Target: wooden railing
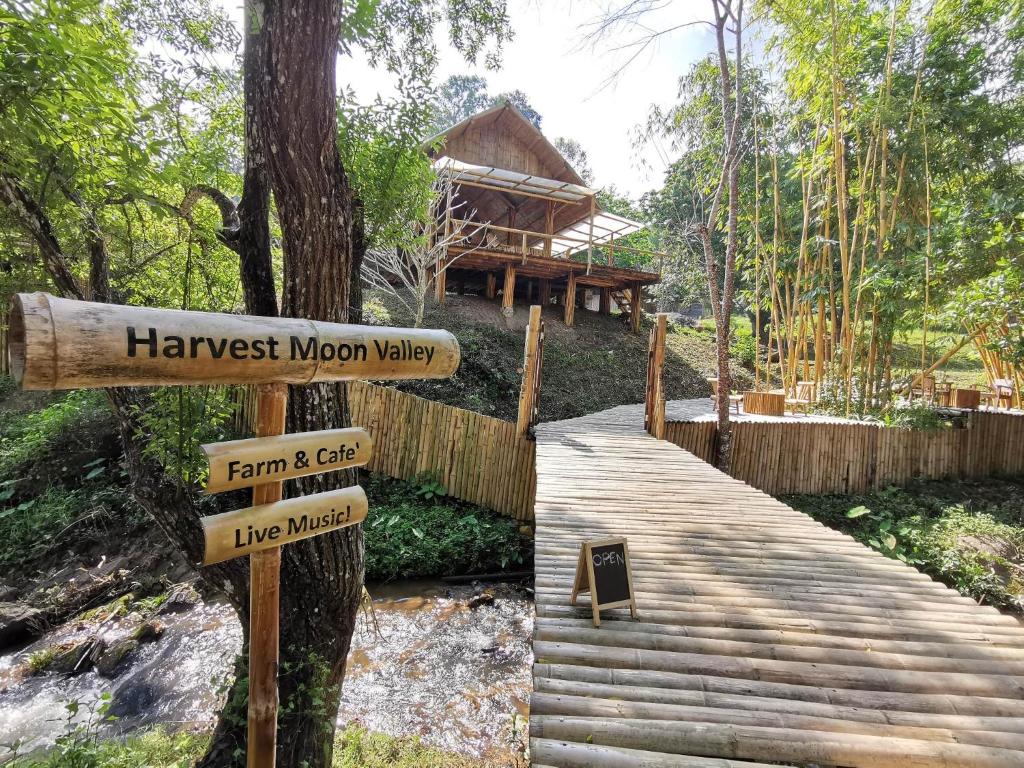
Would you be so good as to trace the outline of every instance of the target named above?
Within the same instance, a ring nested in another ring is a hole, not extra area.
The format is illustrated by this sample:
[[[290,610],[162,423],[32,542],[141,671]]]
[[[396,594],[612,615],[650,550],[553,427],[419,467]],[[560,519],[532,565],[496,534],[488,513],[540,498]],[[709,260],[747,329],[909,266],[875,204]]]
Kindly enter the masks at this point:
[[[600,252],[606,254],[607,266],[614,266],[614,256],[617,251],[655,257],[660,261],[664,259],[665,253],[623,245],[615,241],[614,237],[607,241],[595,241],[587,238],[545,233],[457,218],[451,218],[450,223],[453,227],[454,236],[458,237],[460,232],[467,228],[483,239],[491,232],[504,233],[514,237],[515,241],[498,244],[504,249],[511,248],[524,257],[541,255],[564,259],[570,259],[573,254],[584,250]],[[556,255],[552,254],[554,240],[570,244],[567,250]],[[464,244],[456,241],[452,243],[461,247],[487,250],[487,244]],[[530,241],[539,241],[544,244],[540,249],[530,245]],[[590,262],[590,254],[588,254],[588,265]]]
[[[976,411],[968,415],[966,427],[935,430],[921,430],[849,423],[733,422],[730,474],[770,494],[807,493],[857,493],[901,485],[915,479],[971,478],[1024,475],[1024,415]],[[686,422],[669,421],[666,425],[665,439],[709,462],[713,460],[717,425],[714,421]]]

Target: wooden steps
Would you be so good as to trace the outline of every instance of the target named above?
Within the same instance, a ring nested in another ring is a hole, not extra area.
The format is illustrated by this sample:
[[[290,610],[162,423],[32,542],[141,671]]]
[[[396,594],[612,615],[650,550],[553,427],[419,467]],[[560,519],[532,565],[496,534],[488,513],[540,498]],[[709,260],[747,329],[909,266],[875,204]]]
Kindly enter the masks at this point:
[[[531,703],[531,753],[535,766],[750,766],[768,763],[867,766],[1024,766],[1024,627],[1018,619],[964,597],[911,568],[872,551],[741,482],[728,477],[675,446],[646,435],[636,406],[537,426],[535,691]],[[568,600],[581,541],[607,536],[628,537],[640,618],[618,609],[605,612],[601,628],[592,627],[586,595],[572,608]]]

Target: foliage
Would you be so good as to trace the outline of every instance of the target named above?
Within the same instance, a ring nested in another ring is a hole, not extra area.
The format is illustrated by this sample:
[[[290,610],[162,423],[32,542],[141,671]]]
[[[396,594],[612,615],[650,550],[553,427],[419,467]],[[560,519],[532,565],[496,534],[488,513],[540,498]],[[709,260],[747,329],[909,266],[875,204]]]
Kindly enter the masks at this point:
[[[202,444],[221,441],[229,437],[229,422],[235,410],[226,387],[169,387],[155,389],[137,416],[144,432],[136,436],[144,443],[143,454],[159,462],[169,474],[178,478],[186,485],[195,485],[203,481],[208,470],[208,463],[200,448]]]
[[[511,91],[499,94],[493,98],[493,105],[510,104],[517,108],[530,123],[539,130],[541,127],[542,117],[538,111],[531,105],[527,96],[523,91],[518,89]]]
[[[366,547],[366,577],[368,581],[384,581],[399,578],[439,576],[499,571],[521,564],[529,557],[529,545],[520,534],[516,522],[484,509],[446,497],[443,488],[434,477],[422,476],[410,481],[393,480],[373,474],[365,487],[370,501],[370,513],[364,527]]]
[[[436,88],[432,116],[432,125],[435,133],[444,130],[485,109],[490,105],[490,98],[487,94],[487,84],[485,78],[475,75],[456,75],[450,76]]]
[[[966,595],[991,604],[1021,610],[1024,605],[1024,485],[1019,481],[987,480],[975,482],[936,482],[918,483],[902,488],[893,487],[865,495],[800,495],[783,497],[784,501],[828,525],[849,534],[884,554],[920,568]]]
[[[101,391],[80,390],[71,392],[54,402],[40,409],[19,414],[0,409],[0,480],[12,480],[27,466],[42,460],[47,450],[56,443],[69,440],[87,441],[89,435],[103,430],[113,421]]]
[[[437,87],[431,105],[432,115],[431,124],[433,133],[438,133],[485,109],[510,102],[537,128],[541,128],[542,117],[530,103],[527,95],[521,90],[517,89],[492,96],[487,93],[487,79],[474,75],[456,75],[450,76]]]
[[[582,179],[585,185],[593,184],[593,172],[590,166],[588,154],[579,142],[573,138],[557,137],[553,143],[555,147]]]
[[[124,509],[126,500],[124,491],[113,489],[100,482],[88,488],[70,490],[56,486],[49,486],[41,493],[7,507],[4,502],[0,502],[0,526],[4,533],[0,546],[0,564],[8,565],[26,562],[58,546],[66,545],[68,532],[76,527],[76,536],[84,537],[86,526],[98,531]]]
[[[378,99],[370,106],[359,106],[350,92],[343,100],[339,112],[339,146],[344,167],[363,207],[366,247],[387,249],[408,248],[415,244],[417,233],[429,220],[434,176],[429,160],[420,145],[428,122],[429,103],[422,94],[417,97],[388,102]]]

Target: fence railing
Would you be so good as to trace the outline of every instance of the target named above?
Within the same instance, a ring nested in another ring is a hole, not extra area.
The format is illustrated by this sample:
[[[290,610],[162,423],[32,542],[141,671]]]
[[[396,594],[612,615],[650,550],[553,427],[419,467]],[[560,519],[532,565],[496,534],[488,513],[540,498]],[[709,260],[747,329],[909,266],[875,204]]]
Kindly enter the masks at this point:
[[[856,493],[904,484],[914,479],[972,478],[1024,474],[1024,415],[978,411],[969,413],[965,427],[936,430],[919,430],[867,424],[829,423],[733,422],[730,474],[770,494],[805,493]],[[718,427],[714,421],[690,422],[669,421],[666,425],[665,439],[712,463]]]

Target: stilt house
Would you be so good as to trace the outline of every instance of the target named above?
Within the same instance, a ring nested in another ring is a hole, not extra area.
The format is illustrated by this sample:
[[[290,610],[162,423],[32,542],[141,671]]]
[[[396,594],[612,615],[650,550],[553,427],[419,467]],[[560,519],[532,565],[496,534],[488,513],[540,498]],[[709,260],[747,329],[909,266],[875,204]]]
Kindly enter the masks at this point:
[[[423,143],[438,173],[449,174],[457,191],[438,225],[449,242],[435,285],[437,300],[443,303],[446,289],[479,292],[493,300],[501,296],[502,311],[510,315],[516,300],[548,306],[556,300],[563,309],[565,324],[572,325],[577,307],[589,307],[607,315],[614,302],[636,330],[640,323],[643,287],[660,282],[660,274],[617,265],[616,258],[646,254],[657,264],[660,254],[626,246],[621,239],[643,228],[643,224],[600,209],[596,189],[591,189],[540,131],[512,105],[503,104],[473,115]]]

